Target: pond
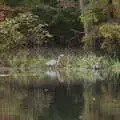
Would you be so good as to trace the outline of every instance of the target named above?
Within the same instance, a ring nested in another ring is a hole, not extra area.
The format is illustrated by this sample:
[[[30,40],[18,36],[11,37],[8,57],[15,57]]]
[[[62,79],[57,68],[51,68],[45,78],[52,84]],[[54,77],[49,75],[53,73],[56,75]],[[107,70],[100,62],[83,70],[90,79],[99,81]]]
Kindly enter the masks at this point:
[[[0,120],[119,120],[120,116],[120,75],[113,73],[110,71],[95,71],[87,70],[89,71],[79,70],[47,70],[49,71],[37,72],[37,74],[28,72],[20,72],[14,73],[16,72],[10,74],[6,72],[0,74]]]

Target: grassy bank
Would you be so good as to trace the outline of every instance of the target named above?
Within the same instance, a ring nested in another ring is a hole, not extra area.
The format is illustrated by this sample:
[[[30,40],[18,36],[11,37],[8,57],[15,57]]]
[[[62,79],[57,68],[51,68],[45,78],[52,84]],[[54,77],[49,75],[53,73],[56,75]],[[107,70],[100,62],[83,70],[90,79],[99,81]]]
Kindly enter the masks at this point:
[[[58,66],[53,67],[57,69],[74,69],[74,68],[78,69],[82,68],[83,69],[90,69],[93,65],[98,64],[101,70],[102,69],[106,69],[111,68],[116,72],[120,71],[120,60],[117,58],[113,58],[109,56],[99,56],[93,55],[87,54],[89,55],[72,54],[65,53],[63,58],[61,58],[61,59]],[[20,70],[20,71],[24,70],[29,71],[30,69],[30,71],[35,69],[38,68],[42,70],[50,69],[48,68],[50,67],[45,64],[50,60],[53,59],[57,60],[57,57],[59,56],[55,56],[53,53],[50,57],[50,55],[44,55],[30,56],[26,54],[20,54],[22,55],[9,57],[7,58],[9,59],[3,58],[2,62],[5,63],[1,65],[1,66],[13,68],[16,70]]]
[[[53,54],[56,52],[56,50],[51,52],[53,53],[51,55],[50,52],[52,51],[50,51],[45,54],[46,52],[45,51],[41,51],[45,53],[31,55],[26,52],[22,52],[18,54],[14,55],[7,56],[1,58],[1,62],[4,62],[1,64],[0,71],[0,76],[4,77],[4,75],[10,76],[17,80],[19,80],[23,81],[22,84],[27,84],[28,82],[28,80],[35,79],[44,80],[48,80],[52,79],[47,73],[47,72],[51,72],[51,74],[55,74],[59,76],[59,80],[63,81],[70,80],[86,80],[95,82],[97,79],[102,80],[106,79],[109,75],[111,76],[112,74],[117,73],[119,74],[120,72],[120,62],[118,58],[113,58],[109,56],[97,56],[93,54],[86,54],[71,52],[65,52],[62,50],[59,52],[57,51],[57,55]],[[64,53],[64,57],[61,60],[58,66],[51,68],[45,64],[52,59],[57,59],[58,56],[63,53]],[[95,71],[91,69],[91,66],[96,64],[97,63],[98,63],[100,68],[99,71]],[[54,78],[55,80],[57,76]]]

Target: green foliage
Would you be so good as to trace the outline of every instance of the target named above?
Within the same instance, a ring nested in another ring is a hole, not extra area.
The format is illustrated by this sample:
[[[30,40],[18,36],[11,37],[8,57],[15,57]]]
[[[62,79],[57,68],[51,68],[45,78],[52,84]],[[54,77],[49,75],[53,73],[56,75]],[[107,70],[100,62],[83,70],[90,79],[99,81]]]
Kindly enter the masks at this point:
[[[104,19],[105,17],[106,9],[108,8],[107,4],[108,6],[108,0],[89,0],[89,4],[86,5],[81,16],[80,17],[82,22],[86,21],[88,23],[95,23],[100,21]]]
[[[23,6],[30,8],[37,6],[39,6],[42,2],[43,4],[42,0],[23,0]]]
[[[118,24],[114,24],[106,23],[108,24],[104,24],[100,26],[99,31],[101,35],[103,38],[103,40],[101,48],[105,49],[106,51],[110,53],[115,53],[113,52],[117,53],[120,52],[120,25]]]
[[[18,47],[22,46],[27,47],[25,46],[30,45],[30,43],[31,41],[33,45],[35,44],[42,45],[45,41],[45,44],[47,40],[52,37],[49,33],[45,27],[47,25],[41,24],[41,23],[39,19],[36,15],[30,14],[32,13],[26,12],[28,13],[20,14],[13,18],[9,18],[4,21],[0,23],[0,46],[1,44],[0,48],[0,52],[6,51],[13,50]]]
[[[23,56],[16,56],[9,60],[8,59],[8,64],[11,68],[16,69],[14,70],[21,72],[19,71],[23,72],[22,71],[36,72],[37,70],[38,68],[39,70],[39,72],[41,67],[43,71],[46,67],[45,64],[47,61],[47,59],[43,57],[40,56],[36,57],[29,57],[25,55]]]
[[[23,0],[22,5],[29,8],[33,8],[38,7],[42,5],[42,6],[45,5],[53,6],[53,7],[57,6],[58,1],[56,0]]]
[[[94,33],[91,32],[91,33],[84,35],[83,39],[82,37],[84,44],[84,50],[92,50],[93,46],[93,41]]]
[[[61,58],[59,62],[60,63],[58,63],[56,68],[65,68],[66,69],[71,67],[70,62],[72,59],[71,60],[70,55],[65,55],[62,57]]]
[[[16,30],[19,28],[19,24],[16,24],[14,20],[15,19],[6,19],[5,21],[0,23],[0,52],[4,52],[14,48],[23,43],[25,38],[23,35],[24,34],[22,34],[18,31]]]
[[[95,40],[96,38],[100,38],[99,29],[99,27],[97,26],[92,27],[92,29],[87,35],[86,33],[82,39],[84,43],[84,50],[93,50],[94,47],[99,47],[95,45]]]
[[[23,0],[0,0],[0,3],[7,4],[10,6],[15,6],[20,5]]]
[[[108,0],[89,0],[89,3],[86,5],[80,18],[83,23],[86,21],[86,22],[88,25],[88,27],[89,33],[87,34],[83,37],[84,45],[85,50],[93,50],[95,48],[100,48],[106,52],[111,53],[109,54],[114,54],[119,53],[120,49],[120,25],[116,23],[116,24],[111,23],[107,23],[103,24],[103,22],[110,21],[108,18],[112,18],[110,16],[110,14],[113,14],[113,19],[115,22],[114,16],[115,18],[116,11],[114,7],[119,2],[113,0],[111,5]],[[96,44],[97,42],[98,44]],[[97,45],[99,44],[99,46]]]
[[[114,59],[109,56],[102,56],[90,55],[76,56],[68,54],[68,55],[63,56],[60,60],[58,64],[59,65],[55,67],[56,70],[60,70],[61,69],[68,70],[85,69],[83,70],[89,69],[94,65],[97,63],[98,63],[101,69],[105,69],[109,67],[110,69],[113,66],[119,65],[120,63],[119,59],[116,58]],[[14,69],[16,69],[16,71],[27,71],[36,72],[37,70],[42,71],[46,70],[47,68],[48,70],[48,66],[46,66],[46,62],[51,59],[48,57],[39,56],[35,57],[30,57],[25,54],[26,55],[19,56],[15,56],[10,59],[7,60],[7,62],[8,66],[9,66]]]
[[[98,26],[94,26],[90,32],[83,37],[84,47],[85,50],[92,50],[94,47],[100,47],[101,50],[105,50],[104,51],[109,53],[110,54],[119,54],[120,48],[120,25],[116,23],[117,24],[106,23]],[[96,42],[97,43],[98,41],[99,45],[100,46],[97,46]]]
[[[50,35],[48,31],[43,29],[45,26],[46,25],[40,24],[38,25],[32,29],[29,29],[28,33],[31,35],[31,40],[32,38],[31,42],[36,45],[41,45],[42,47],[42,45],[50,43],[49,41],[53,36],[51,34]]]
[[[48,24],[51,22],[54,15],[57,14],[57,10],[54,8],[47,5],[41,5],[38,7],[34,7],[32,10],[33,14],[37,15],[37,17],[38,15],[40,19],[44,22]]]
[[[75,45],[80,45],[80,39],[82,35],[80,34],[77,35],[80,37],[76,38],[76,36],[73,31],[70,30],[73,29],[74,29],[78,31],[82,31],[83,30],[83,26],[81,22],[80,24],[79,18],[80,14],[80,9],[76,8],[67,8],[61,9],[57,8],[53,8],[49,6],[39,6],[41,7],[37,7],[32,10],[34,15],[35,14],[38,15],[40,19],[44,22],[48,24],[49,29],[50,33],[54,35],[55,43],[65,45],[69,45],[71,42],[72,39],[72,45],[77,44]]]
[[[117,38],[115,39],[119,38],[120,40],[120,25],[116,24],[112,24],[109,23],[105,24],[104,24],[100,26],[100,33],[101,33],[103,37],[112,39]]]
[[[109,57],[103,56],[89,55],[83,55],[85,56],[73,57],[71,63],[73,67],[77,67],[77,66],[82,68],[86,68],[85,69],[90,67],[95,64],[98,63],[101,68],[105,68],[109,66],[110,62]]]

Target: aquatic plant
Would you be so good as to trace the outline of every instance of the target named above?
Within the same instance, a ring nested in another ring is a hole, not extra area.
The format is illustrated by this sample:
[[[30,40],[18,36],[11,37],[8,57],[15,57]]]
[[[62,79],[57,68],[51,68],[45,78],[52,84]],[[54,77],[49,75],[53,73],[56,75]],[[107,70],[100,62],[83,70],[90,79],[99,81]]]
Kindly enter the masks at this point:
[[[105,67],[109,66],[110,62],[107,56],[103,56],[89,55],[83,55],[85,56],[74,57],[73,55],[73,58],[71,62],[72,66],[76,67],[75,66],[77,67],[88,68],[97,63],[98,63],[101,68],[105,68]]]
[[[110,68],[114,69],[120,66],[120,62],[118,58],[115,57],[115,58],[108,56],[100,56],[88,54],[84,55],[76,55],[68,53],[65,53],[63,57],[62,57],[57,65],[52,69],[76,69],[92,69],[92,66],[98,64],[100,69],[106,69]],[[3,60],[7,67],[14,68],[15,71],[20,71],[18,72],[27,71],[33,71],[33,72],[38,70],[39,71],[43,71],[51,68],[47,65],[46,64],[47,62],[52,59],[56,59],[57,57],[54,55],[44,55],[30,56],[29,52],[23,51],[23,53],[19,53],[15,55],[11,56],[8,56],[9,59],[5,58],[1,58],[2,62]]]
[[[114,60],[112,60],[112,71],[116,73],[120,73],[120,62],[119,58],[114,58]]]

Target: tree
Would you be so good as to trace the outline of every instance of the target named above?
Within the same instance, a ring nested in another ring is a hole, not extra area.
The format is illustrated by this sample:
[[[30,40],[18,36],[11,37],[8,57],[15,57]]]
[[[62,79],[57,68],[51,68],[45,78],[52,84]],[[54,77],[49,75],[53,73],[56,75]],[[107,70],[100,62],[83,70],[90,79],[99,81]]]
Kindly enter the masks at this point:
[[[81,12],[81,16],[82,15],[84,14],[85,4],[85,0],[79,0]],[[89,30],[88,27],[88,23],[85,19],[83,22],[84,26],[84,30],[85,34],[88,34]]]
[[[13,7],[16,6],[20,5],[23,1],[24,0],[0,0],[0,3],[3,3]]]
[[[113,6],[113,1],[112,0],[108,0],[109,9],[107,10],[109,10],[108,13],[108,21],[112,19],[113,17],[113,8],[112,4]]]

